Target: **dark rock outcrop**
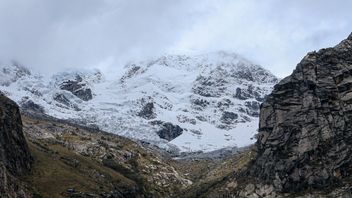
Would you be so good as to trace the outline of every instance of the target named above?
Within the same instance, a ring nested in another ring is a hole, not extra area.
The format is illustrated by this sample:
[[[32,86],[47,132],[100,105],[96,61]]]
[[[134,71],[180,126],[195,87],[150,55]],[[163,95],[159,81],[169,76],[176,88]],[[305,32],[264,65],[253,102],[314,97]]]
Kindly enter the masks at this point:
[[[58,106],[66,108],[72,108],[76,111],[80,111],[81,110],[77,105],[77,104],[71,102],[65,95],[61,93],[58,93],[54,95],[53,99],[59,103],[64,105],[65,106],[59,105]]]
[[[238,117],[238,114],[237,114],[233,112],[229,112],[225,111],[225,113],[224,111],[221,118],[221,122],[226,124],[230,124],[234,122]]]
[[[246,108],[247,106],[246,113],[249,115],[255,117],[259,117],[259,112],[258,114],[260,107],[260,103],[256,101],[246,101],[245,104]]]
[[[40,106],[42,105],[37,104],[31,100],[27,98],[23,100],[20,103],[21,109],[29,112],[42,113],[44,113],[45,112],[44,107]]]
[[[264,101],[265,97],[266,96],[262,97],[260,93],[260,88],[249,85],[249,86],[245,88],[241,88],[237,87],[235,93],[233,97],[241,100],[245,100],[253,98],[260,102]]]
[[[142,109],[138,114],[138,116],[139,116],[146,119],[151,120],[149,119],[154,119],[156,116],[154,104],[153,102],[149,102],[145,104]]]
[[[32,158],[22,130],[22,123],[19,109],[16,103],[12,101],[5,96],[0,94],[0,197],[15,196],[23,196],[24,193],[19,186],[16,178],[23,175],[29,171],[31,164]]]
[[[78,74],[75,79],[76,80],[69,80],[64,82],[60,85],[60,89],[69,91],[76,96],[81,99],[85,101],[89,101],[90,100],[93,98],[91,89],[86,87],[86,83],[84,83],[82,77],[81,78]]]
[[[173,123],[168,122],[156,121],[152,121],[151,124],[154,125],[159,125],[161,128],[157,133],[160,138],[165,139],[169,141],[170,141],[181,135],[183,133],[183,129],[180,126],[172,124]]]
[[[271,184],[279,191],[286,192],[301,191],[308,188],[321,189],[338,185],[345,178],[352,176],[352,33],[348,38],[333,48],[329,48],[310,53],[299,63],[293,73],[276,85],[273,91],[261,106],[259,131],[257,144],[258,156],[250,170],[250,175],[257,178],[262,182]]]

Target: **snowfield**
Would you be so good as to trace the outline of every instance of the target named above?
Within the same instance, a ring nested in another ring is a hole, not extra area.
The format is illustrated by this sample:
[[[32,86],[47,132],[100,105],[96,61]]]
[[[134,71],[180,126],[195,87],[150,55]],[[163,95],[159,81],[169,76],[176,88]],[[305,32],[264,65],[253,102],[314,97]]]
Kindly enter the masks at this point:
[[[57,118],[74,120],[86,125],[96,126],[103,130],[133,139],[146,141],[165,149],[176,149],[183,152],[202,151],[206,152],[227,147],[238,147],[247,146],[253,143],[258,125],[259,105],[270,92],[278,79],[268,71],[233,53],[218,52],[193,56],[179,55],[168,55],[153,59],[139,62],[131,62],[124,67],[122,74],[116,74],[113,79],[107,79],[103,73],[98,70],[78,71],[69,71],[57,74],[46,80],[41,74],[34,74],[26,68],[16,65],[0,66],[0,90],[20,104],[23,108],[42,112]]]

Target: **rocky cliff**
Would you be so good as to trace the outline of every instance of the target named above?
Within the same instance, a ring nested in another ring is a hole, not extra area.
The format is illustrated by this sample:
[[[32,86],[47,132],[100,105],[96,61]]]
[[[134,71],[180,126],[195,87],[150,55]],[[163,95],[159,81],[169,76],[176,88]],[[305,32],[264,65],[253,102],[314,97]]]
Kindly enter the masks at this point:
[[[22,176],[29,171],[31,163],[31,156],[25,139],[22,130],[22,123],[20,113],[17,105],[12,101],[6,97],[0,94],[0,197],[24,196],[25,192],[21,190],[20,186],[18,184],[17,177]]]
[[[244,159],[232,165],[239,167],[236,171],[229,174],[221,181],[212,184],[209,189],[199,188],[194,197],[246,197],[254,198],[263,197],[267,198],[296,197],[317,197],[321,198],[330,197],[352,197],[352,81],[352,33],[349,37],[334,47],[308,53],[298,65],[291,75],[285,78],[278,83],[262,104],[260,108],[260,120],[258,138],[252,149],[243,152]]]
[[[257,143],[258,151],[258,156],[251,170],[251,175],[259,178],[263,181],[271,184],[280,191],[300,191],[308,188],[319,189],[341,184],[343,179],[351,176],[352,168],[352,43],[352,33],[348,38],[333,48],[322,49],[317,52],[308,53],[289,77],[285,78],[279,83],[261,106],[259,135]]]

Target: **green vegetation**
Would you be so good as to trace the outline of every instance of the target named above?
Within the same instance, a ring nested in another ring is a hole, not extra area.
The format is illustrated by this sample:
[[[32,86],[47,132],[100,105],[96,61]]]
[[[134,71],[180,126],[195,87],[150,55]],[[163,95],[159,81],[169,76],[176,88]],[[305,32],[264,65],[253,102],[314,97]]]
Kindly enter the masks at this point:
[[[33,191],[37,197],[61,197],[68,196],[68,191],[80,193],[101,192],[109,192],[113,187],[117,187],[120,189],[136,189],[136,185],[135,182],[114,171],[108,167],[103,166],[91,158],[76,154],[70,150],[60,145],[56,145],[46,146],[39,141],[34,143],[29,143],[31,152],[34,158],[34,162],[32,172],[25,179],[29,186],[33,186]]]
[[[126,197],[134,197],[138,196],[151,197],[176,197],[187,187],[192,184],[181,172],[177,170],[169,163],[173,160],[163,158],[156,152],[152,152],[132,141],[122,137],[98,131],[91,131],[81,127],[55,121],[40,120],[23,116],[23,123],[24,129],[34,161],[31,173],[23,179],[31,189],[33,196],[38,197],[69,197],[74,196],[79,197],[96,196],[123,195]]]
[[[234,180],[232,183],[228,184],[234,177],[234,174],[239,173],[247,169],[248,166],[255,156],[255,152],[249,150],[237,155],[224,160],[217,161],[217,163],[211,160],[201,161],[193,161],[191,165],[187,165],[197,172],[198,172],[196,182],[185,191],[185,197],[205,197],[209,196],[209,191],[212,193],[216,192],[216,190],[225,188],[232,187]],[[219,195],[224,194],[224,192],[217,194]],[[199,170],[197,171],[196,170],[198,166]],[[205,165],[208,168],[204,168]],[[225,190],[231,190],[230,188]]]

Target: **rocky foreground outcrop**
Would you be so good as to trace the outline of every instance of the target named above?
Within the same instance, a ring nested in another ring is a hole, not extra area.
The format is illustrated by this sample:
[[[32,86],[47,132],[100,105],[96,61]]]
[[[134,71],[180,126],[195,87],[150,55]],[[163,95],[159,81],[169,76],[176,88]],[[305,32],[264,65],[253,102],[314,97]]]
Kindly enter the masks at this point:
[[[16,178],[23,175],[29,171],[31,164],[32,159],[24,136],[22,130],[22,123],[20,114],[18,106],[12,101],[6,97],[0,94],[0,197],[6,197],[25,196],[25,192],[21,188]]]
[[[352,33],[348,38],[333,48],[329,48],[309,53],[297,66],[291,75],[279,83],[261,106],[259,135],[257,143],[258,151],[258,156],[251,170],[250,175],[274,186],[277,190],[285,192],[301,191],[307,189],[321,189],[341,184],[344,178],[351,177],[352,171],[352,46]]]

